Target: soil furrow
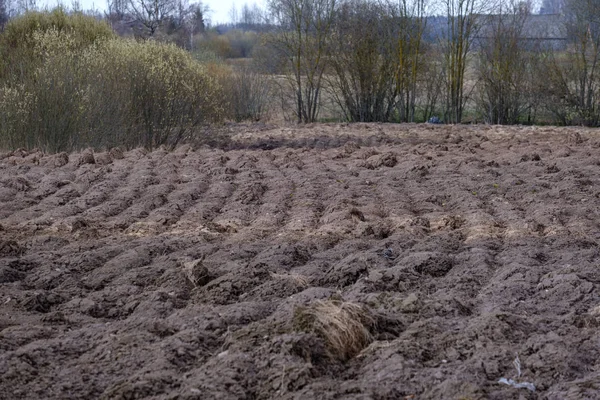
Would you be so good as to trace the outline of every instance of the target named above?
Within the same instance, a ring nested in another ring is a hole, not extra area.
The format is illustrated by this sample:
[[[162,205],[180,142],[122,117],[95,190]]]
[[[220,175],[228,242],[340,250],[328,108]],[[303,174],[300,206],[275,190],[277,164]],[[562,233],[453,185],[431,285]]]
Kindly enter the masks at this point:
[[[0,392],[0,399],[64,398],[255,399],[343,398],[416,399],[596,398],[600,350],[599,242],[600,140],[597,131],[580,128],[350,124],[278,127],[245,125],[239,129],[230,126],[226,150],[185,144],[171,152],[164,149],[77,153],[57,156],[10,154],[0,158]],[[535,385],[536,392],[499,383],[502,378]]]

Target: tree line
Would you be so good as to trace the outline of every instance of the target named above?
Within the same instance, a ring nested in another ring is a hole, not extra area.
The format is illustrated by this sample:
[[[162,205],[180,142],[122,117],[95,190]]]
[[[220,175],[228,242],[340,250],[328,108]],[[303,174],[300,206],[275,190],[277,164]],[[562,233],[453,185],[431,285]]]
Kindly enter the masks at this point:
[[[561,9],[558,15],[532,15],[531,4],[524,2],[510,2],[494,6],[483,0],[439,0],[434,4],[421,0],[400,0],[396,2],[357,0],[270,0],[269,7],[274,26],[265,41],[273,50],[272,55],[281,60],[298,123],[316,121],[325,100],[334,102],[342,111],[345,119],[359,122],[388,121],[404,122],[427,121],[454,123],[479,122],[498,124],[538,123],[579,124],[595,126],[600,125],[600,81],[598,74],[600,35],[600,0],[567,0],[562,4],[545,1],[546,10]]]
[[[598,73],[600,50],[600,0],[544,0],[540,11],[547,15],[533,15],[531,3],[509,0],[499,4],[484,0],[268,0],[267,9],[245,5],[238,11],[234,6],[230,13],[233,28],[238,28],[239,56],[253,56],[258,73],[276,75],[282,104],[290,111],[296,121],[306,123],[320,120],[324,109],[334,107],[344,120],[363,122],[414,122],[425,121],[450,123],[481,122],[497,124],[538,123],[600,125],[600,80]],[[205,34],[207,9],[200,3],[189,3],[185,0],[109,0],[104,17],[117,30],[126,26],[140,37],[166,39],[193,51],[195,35],[203,34],[217,53],[230,54],[216,33]],[[16,10],[35,6],[35,0],[0,0],[0,26]],[[252,75],[261,91],[260,99],[265,99],[265,82]],[[255,30],[253,35],[240,36],[240,30]],[[251,88],[247,88],[249,98],[254,96]]]

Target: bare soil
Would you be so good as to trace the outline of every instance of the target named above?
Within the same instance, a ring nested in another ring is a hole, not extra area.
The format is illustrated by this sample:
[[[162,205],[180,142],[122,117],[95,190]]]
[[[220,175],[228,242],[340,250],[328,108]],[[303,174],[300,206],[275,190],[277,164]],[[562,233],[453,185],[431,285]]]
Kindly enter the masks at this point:
[[[260,125],[231,125],[220,147],[184,145],[171,152],[135,150],[51,155],[21,150],[0,155],[0,399],[600,399],[600,136],[597,130],[517,127],[337,124],[284,127]],[[497,382],[502,378],[535,385],[534,391]],[[346,329],[335,331],[329,320]],[[320,320],[323,309],[331,319]]]

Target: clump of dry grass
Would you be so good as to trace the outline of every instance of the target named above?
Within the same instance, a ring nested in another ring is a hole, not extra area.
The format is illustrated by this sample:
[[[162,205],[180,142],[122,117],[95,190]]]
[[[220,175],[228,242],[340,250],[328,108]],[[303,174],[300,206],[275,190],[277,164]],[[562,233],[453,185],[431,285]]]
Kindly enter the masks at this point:
[[[212,279],[208,270],[203,264],[204,256],[199,259],[182,263],[183,267],[183,271],[185,275],[192,284],[196,287],[200,287],[205,285]]]
[[[294,314],[294,327],[299,330],[316,333],[325,340],[330,357],[344,361],[348,360],[356,355],[372,342],[373,338],[369,331],[369,327],[374,326],[375,320],[365,308],[355,303],[332,300],[326,301],[316,301],[306,307],[298,307]]]
[[[358,209],[354,207],[350,209],[349,214],[352,219],[355,220],[363,222],[365,221],[365,218],[363,212]]]
[[[272,273],[270,274],[273,279],[290,282],[295,285],[299,287],[304,288],[308,287],[309,282],[306,276],[295,273],[286,273],[288,274],[280,273]]]

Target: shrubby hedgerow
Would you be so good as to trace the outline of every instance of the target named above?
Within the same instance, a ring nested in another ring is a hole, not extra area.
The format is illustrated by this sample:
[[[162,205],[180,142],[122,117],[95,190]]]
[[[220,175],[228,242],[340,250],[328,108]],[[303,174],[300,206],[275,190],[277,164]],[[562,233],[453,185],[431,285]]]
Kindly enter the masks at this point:
[[[47,151],[61,151],[90,146],[98,148],[119,145],[130,147],[141,145],[151,148],[164,144],[173,146],[199,124],[221,120],[224,110],[223,97],[219,84],[202,65],[193,60],[187,52],[174,46],[149,41],[139,42],[117,38],[111,34],[104,34],[105,24],[88,17],[65,15],[61,10],[48,14],[38,13],[17,19],[7,25],[6,34],[0,35],[0,54],[9,58],[0,71],[0,148],[39,147]],[[42,20],[73,20],[70,24],[30,23],[35,18]],[[12,40],[18,31],[28,39],[21,42]],[[75,23],[86,17],[88,24]]]

